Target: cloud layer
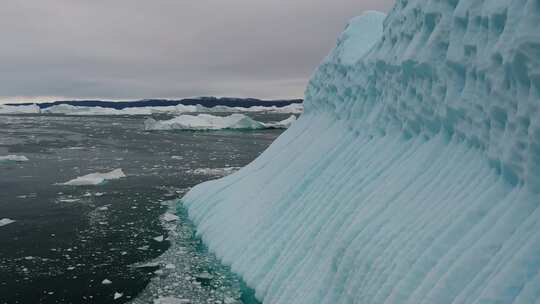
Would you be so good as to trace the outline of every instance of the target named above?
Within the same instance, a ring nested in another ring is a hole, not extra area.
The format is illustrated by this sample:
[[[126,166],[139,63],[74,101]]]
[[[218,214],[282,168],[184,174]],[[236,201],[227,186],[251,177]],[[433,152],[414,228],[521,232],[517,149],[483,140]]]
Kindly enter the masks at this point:
[[[202,95],[237,96],[268,98],[301,97],[308,78],[313,70],[332,47],[338,34],[343,28],[349,18],[366,10],[389,10],[394,0],[265,0],[202,0],[194,1],[172,0],[51,0],[33,1],[15,0],[1,3],[0,15],[0,102],[58,98],[105,98],[109,99],[168,98]]]

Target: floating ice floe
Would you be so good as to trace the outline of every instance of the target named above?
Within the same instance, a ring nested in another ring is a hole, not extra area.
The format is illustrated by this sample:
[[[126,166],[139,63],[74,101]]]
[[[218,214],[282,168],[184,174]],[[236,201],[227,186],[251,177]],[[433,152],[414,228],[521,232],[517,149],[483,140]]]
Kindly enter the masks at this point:
[[[288,128],[297,119],[294,115],[282,121],[270,123],[265,123],[257,121],[243,114],[232,114],[228,116],[216,116],[208,114],[201,114],[197,115],[181,115],[172,119],[159,121],[149,117],[144,123],[144,128],[149,131],[164,130],[222,130],[226,129],[237,130],[250,130],[276,128]]]
[[[95,185],[99,185],[109,180],[113,180],[122,178],[126,176],[122,170],[123,169],[116,169],[112,171],[107,173],[94,173],[79,177],[64,183],[58,185],[76,186]]]
[[[112,281],[108,280],[109,279],[105,279],[100,283],[104,285],[108,285],[112,284]]]
[[[164,236],[156,236],[158,237],[154,237],[153,240],[155,240],[157,242],[163,242],[164,240]]]
[[[0,162],[26,162],[30,160],[25,156],[15,155],[14,155],[9,155],[5,156],[0,156]]]
[[[67,203],[72,203],[80,201],[82,199],[72,198],[62,198],[58,199],[58,202]]]
[[[123,293],[115,292],[114,295],[114,300],[118,299],[122,297],[123,297]]]
[[[12,223],[16,222],[17,221],[7,218],[4,218],[0,219],[0,227],[5,226]]]
[[[180,218],[178,216],[169,212],[166,212],[162,217],[162,219],[166,222],[171,222],[176,221]]]

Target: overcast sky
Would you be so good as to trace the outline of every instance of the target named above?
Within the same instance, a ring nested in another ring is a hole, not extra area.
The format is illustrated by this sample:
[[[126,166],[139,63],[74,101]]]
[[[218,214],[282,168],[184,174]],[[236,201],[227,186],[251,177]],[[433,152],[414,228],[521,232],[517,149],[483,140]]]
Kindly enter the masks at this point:
[[[288,98],[301,97],[310,74],[335,43],[336,38],[350,18],[367,10],[389,11],[394,0],[150,0],[5,0],[0,5],[0,102],[98,98],[107,99],[174,98],[207,95],[270,98]]]

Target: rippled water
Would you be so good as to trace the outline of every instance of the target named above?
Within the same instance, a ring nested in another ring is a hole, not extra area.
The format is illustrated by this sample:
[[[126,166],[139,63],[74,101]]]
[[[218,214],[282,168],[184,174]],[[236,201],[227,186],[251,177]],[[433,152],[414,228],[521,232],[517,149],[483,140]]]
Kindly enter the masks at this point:
[[[178,200],[192,185],[230,173],[248,163],[262,152],[282,131],[278,130],[199,132],[146,132],[142,130],[144,117],[0,116],[0,155],[13,154],[26,156],[31,160],[24,163],[0,163],[0,218],[10,218],[17,222],[0,227],[0,303],[120,303],[132,301],[138,303],[181,303],[184,299],[196,303],[254,303],[251,291],[210,253],[195,235],[195,231]],[[55,185],[89,173],[110,171],[117,168],[122,168],[128,177],[97,186],[65,186]],[[280,114],[248,114],[261,121],[276,121],[288,117]],[[161,218],[165,212],[176,213],[180,219],[168,222]]]

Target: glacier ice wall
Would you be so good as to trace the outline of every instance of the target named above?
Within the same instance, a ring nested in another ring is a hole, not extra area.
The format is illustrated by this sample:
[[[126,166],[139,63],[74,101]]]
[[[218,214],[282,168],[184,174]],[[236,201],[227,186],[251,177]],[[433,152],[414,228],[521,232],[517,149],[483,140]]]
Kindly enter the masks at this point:
[[[235,174],[194,187],[183,199],[203,239],[213,251],[243,277],[264,303],[538,303],[540,299],[540,44],[540,0],[400,0],[385,20],[382,14],[371,12],[352,20],[338,41],[338,45],[315,72],[306,91],[305,113],[255,161]]]

